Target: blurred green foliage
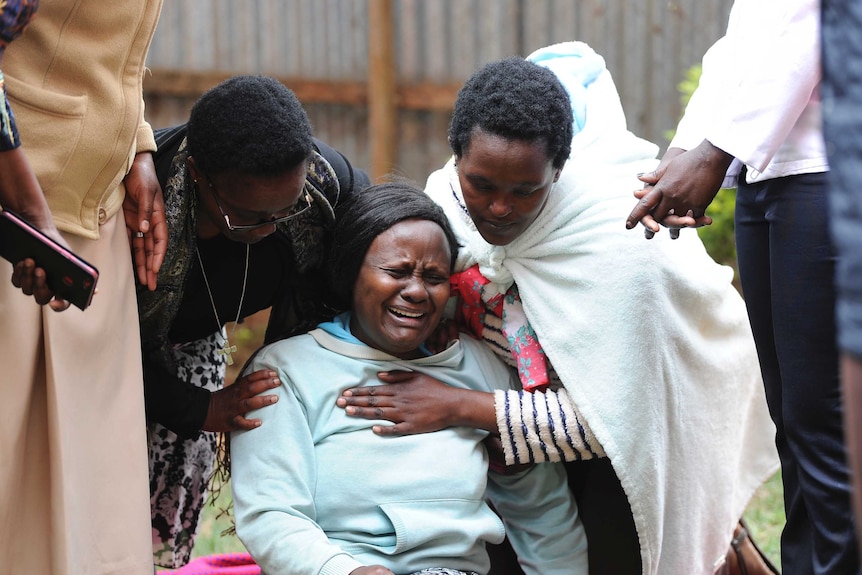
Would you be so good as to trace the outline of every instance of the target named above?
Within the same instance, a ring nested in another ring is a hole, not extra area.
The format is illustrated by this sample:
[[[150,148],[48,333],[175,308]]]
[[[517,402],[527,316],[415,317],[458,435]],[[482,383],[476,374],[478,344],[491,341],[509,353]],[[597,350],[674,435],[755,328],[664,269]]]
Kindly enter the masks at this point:
[[[679,94],[679,99],[682,111],[687,106],[692,94],[698,85],[702,70],[699,64],[689,68],[684,72],[682,81],[677,86]],[[675,128],[665,131],[664,135],[668,141],[672,140],[675,133]]]
[[[721,189],[705,213],[713,218],[713,223],[698,230],[699,235],[709,253],[717,262],[730,266],[734,269],[735,284],[739,280],[736,263],[736,249],[734,235],[734,217],[736,189]],[[701,65],[695,65],[685,71],[683,79],[677,86],[680,96],[680,102],[683,109],[687,106],[692,94],[698,85],[701,73]],[[672,140],[675,130],[669,130],[664,133],[668,141]]]
[[[698,233],[708,252],[717,262],[731,266],[736,270],[736,250],[734,234],[734,217],[736,190],[723,188],[718,193],[706,212],[713,220],[713,224],[698,229]]]

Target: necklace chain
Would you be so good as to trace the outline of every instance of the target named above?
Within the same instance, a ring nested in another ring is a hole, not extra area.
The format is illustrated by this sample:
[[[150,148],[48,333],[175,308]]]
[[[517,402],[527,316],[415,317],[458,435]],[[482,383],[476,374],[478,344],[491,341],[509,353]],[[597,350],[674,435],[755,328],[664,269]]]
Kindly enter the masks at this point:
[[[450,182],[450,188],[453,198],[457,204],[468,218],[469,220],[470,215],[468,210],[466,206],[461,200],[458,195],[451,181]]]
[[[246,243],[245,266],[241,294],[234,324],[229,335],[225,332],[222,333],[224,340],[223,346],[217,350],[218,354],[226,356],[227,365],[233,365],[232,353],[237,351],[236,345],[231,345],[229,338],[233,336],[241,315],[242,305],[246,291],[250,246]],[[199,262],[201,271],[217,324],[221,333],[223,326],[218,314],[214,299],[199,250],[196,246],[195,250]]]

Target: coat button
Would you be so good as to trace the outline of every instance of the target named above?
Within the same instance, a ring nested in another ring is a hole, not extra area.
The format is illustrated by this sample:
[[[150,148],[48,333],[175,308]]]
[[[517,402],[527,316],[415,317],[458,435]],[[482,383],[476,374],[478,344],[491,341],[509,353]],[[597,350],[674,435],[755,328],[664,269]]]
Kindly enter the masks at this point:
[[[98,220],[100,225],[102,225],[106,223],[107,219],[107,213],[105,209],[101,207],[100,207],[98,211]]]

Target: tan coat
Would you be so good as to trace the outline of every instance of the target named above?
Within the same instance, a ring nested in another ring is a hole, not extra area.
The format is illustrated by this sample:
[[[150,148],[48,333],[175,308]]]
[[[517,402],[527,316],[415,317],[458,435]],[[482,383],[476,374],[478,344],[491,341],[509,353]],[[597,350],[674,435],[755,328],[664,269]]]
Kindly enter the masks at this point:
[[[120,210],[124,191],[119,185],[137,152],[156,150],[151,128],[143,119],[142,80],[147,50],[158,19],[162,1],[110,1],[53,0],[43,3],[27,31],[7,48],[3,61],[9,100],[14,111],[24,150],[34,167],[58,229],[93,239],[99,238],[98,227]]]
[[[123,179],[136,152],[154,149],[151,131],[142,120],[141,78],[146,54],[161,8],[161,0],[45,0],[24,35],[9,46],[2,62],[23,148],[43,185],[56,221],[71,249],[99,269],[98,292],[86,312],[73,308],[58,314],[38,304],[11,284],[12,265],[0,260],[0,551],[0,573],[62,575],[153,575],[142,366],[134,278],[126,229],[120,210],[124,194]]]

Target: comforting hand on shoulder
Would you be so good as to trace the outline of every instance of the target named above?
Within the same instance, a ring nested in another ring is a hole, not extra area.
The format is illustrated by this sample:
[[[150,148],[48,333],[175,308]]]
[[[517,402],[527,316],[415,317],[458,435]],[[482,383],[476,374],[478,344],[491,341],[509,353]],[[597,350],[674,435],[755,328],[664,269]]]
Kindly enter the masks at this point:
[[[209,431],[226,432],[253,429],[262,425],[261,419],[248,419],[244,416],[249,412],[276,403],[278,398],[274,395],[259,395],[268,390],[278,387],[281,383],[276,373],[269,370],[260,370],[244,376],[231,385],[211,394],[208,412],[202,430]]]

